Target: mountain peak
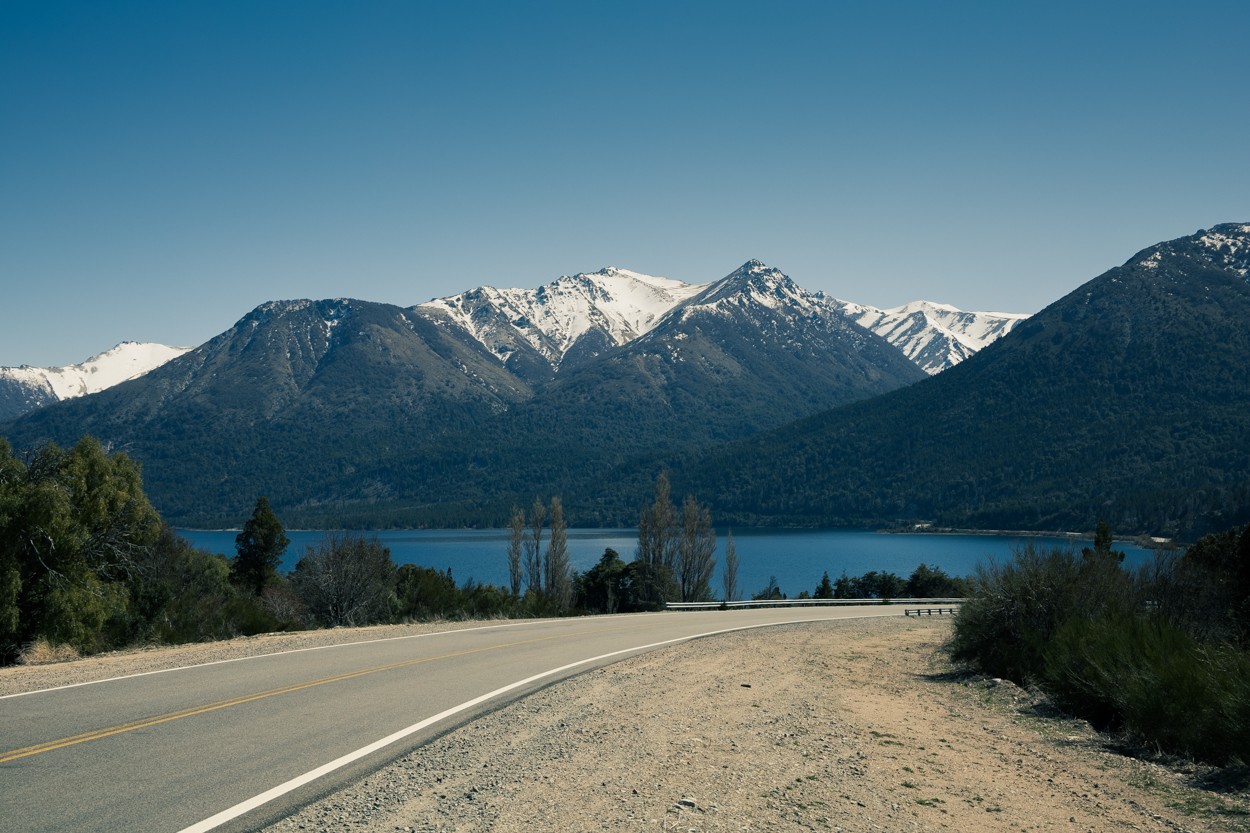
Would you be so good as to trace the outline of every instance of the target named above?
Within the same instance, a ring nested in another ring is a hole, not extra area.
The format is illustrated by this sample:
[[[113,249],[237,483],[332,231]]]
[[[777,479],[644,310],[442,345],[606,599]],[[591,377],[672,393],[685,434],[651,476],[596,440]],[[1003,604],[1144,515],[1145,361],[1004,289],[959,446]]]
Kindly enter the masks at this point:
[[[565,275],[535,289],[499,289],[484,287],[419,305],[416,310],[422,314],[451,319],[505,363],[519,352],[537,353],[552,370],[560,367],[570,352],[581,342],[583,350],[595,351],[612,344],[619,346],[651,330],[665,313],[704,287],[607,265],[596,272]]]
[[[1183,257],[1196,258],[1216,268],[1236,274],[1241,278],[1250,280],[1250,223],[1222,223],[1207,229],[1200,229],[1191,235],[1155,245],[1140,252],[1126,262],[1125,266],[1138,266],[1149,269],[1157,269],[1166,257]]]
[[[750,259],[731,274],[734,275],[741,274],[752,275],[772,273],[781,274],[780,271],[757,259]]]
[[[193,349],[188,347],[177,347],[160,344],[124,341],[75,365],[49,368],[0,368],[0,401],[0,419],[9,419],[56,401],[75,398],[100,391],[145,374]]]

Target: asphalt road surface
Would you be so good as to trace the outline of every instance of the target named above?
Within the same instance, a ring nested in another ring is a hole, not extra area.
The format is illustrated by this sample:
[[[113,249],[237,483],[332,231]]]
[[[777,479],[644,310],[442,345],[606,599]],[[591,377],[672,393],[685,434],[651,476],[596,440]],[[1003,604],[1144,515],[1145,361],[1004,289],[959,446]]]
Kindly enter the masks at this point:
[[[726,630],[794,622],[902,614],[902,607],[874,605],[853,607],[681,612],[516,622],[448,632],[309,649],[0,698],[0,831],[19,833],[116,830],[137,833],[250,830],[258,828],[404,754],[441,733],[550,683],[660,645]]]

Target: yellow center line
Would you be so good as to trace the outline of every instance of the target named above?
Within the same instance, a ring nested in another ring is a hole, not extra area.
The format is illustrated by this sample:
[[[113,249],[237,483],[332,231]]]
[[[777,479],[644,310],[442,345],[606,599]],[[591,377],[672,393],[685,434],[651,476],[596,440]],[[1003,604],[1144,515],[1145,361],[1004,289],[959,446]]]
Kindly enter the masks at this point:
[[[72,746],[219,710],[316,687],[411,666],[485,652],[594,633],[608,633],[629,630],[649,629],[657,626],[649,625],[642,628],[614,628],[607,631],[584,631],[540,637],[402,661],[352,672],[348,672],[266,691],[242,696],[138,720],[0,753],[0,764]]]

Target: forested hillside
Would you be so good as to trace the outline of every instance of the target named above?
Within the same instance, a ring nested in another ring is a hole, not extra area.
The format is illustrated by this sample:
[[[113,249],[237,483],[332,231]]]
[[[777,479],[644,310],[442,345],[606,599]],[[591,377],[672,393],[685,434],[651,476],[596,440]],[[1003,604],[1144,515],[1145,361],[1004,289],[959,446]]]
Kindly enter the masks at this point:
[[[687,463],[674,482],[711,496],[719,515],[759,524],[854,524],[926,521],[965,527],[1036,529],[1089,528],[1102,516],[1117,529],[1160,534],[1197,534],[1250,520],[1250,384],[1245,369],[1250,350],[1249,226],[1236,223],[1149,248],[1064,297],[967,361],[929,380],[881,397],[819,415]]]

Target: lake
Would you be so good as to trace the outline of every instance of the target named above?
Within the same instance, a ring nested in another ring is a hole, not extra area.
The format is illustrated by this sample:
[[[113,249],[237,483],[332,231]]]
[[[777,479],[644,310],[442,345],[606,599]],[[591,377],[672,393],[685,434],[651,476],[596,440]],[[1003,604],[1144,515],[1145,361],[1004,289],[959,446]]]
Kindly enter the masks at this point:
[[[1029,541],[1041,547],[1084,545],[1089,543],[1068,538],[997,535],[892,534],[857,530],[802,530],[748,529],[734,532],[739,568],[740,595],[746,597],[765,588],[774,575],[782,592],[795,597],[801,590],[813,591],[825,570],[834,580],[844,571],[852,577],[872,570],[893,572],[906,579],[921,562],[956,576],[968,574],[983,559],[1010,560],[1013,550]],[[508,584],[506,556],[507,529],[484,530],[396,530],[373,533],[389,549],[396,564],[412,564],[444,570],[450,568],[458,584],[470,580],[504,586]],[[633,559],[637,534],[635,529],[570,529],[568,547],[572,569],[583,573],[595,565],[607,547],[615,549],[625,561]],[[195,546],[211,552],[233,555],[237,531],[178,530]],[[291,541],[281,569],[292,570],[307,546],[323,540],[324,531],[286,531]],[[1150,559],[1150,551],[1119,540],[1114,547],[1126,553],[1126,563],[1134,564]],[[712,584],[714,594],[719,591],[725,539],[722,530],[717,541],[718,573]]]

